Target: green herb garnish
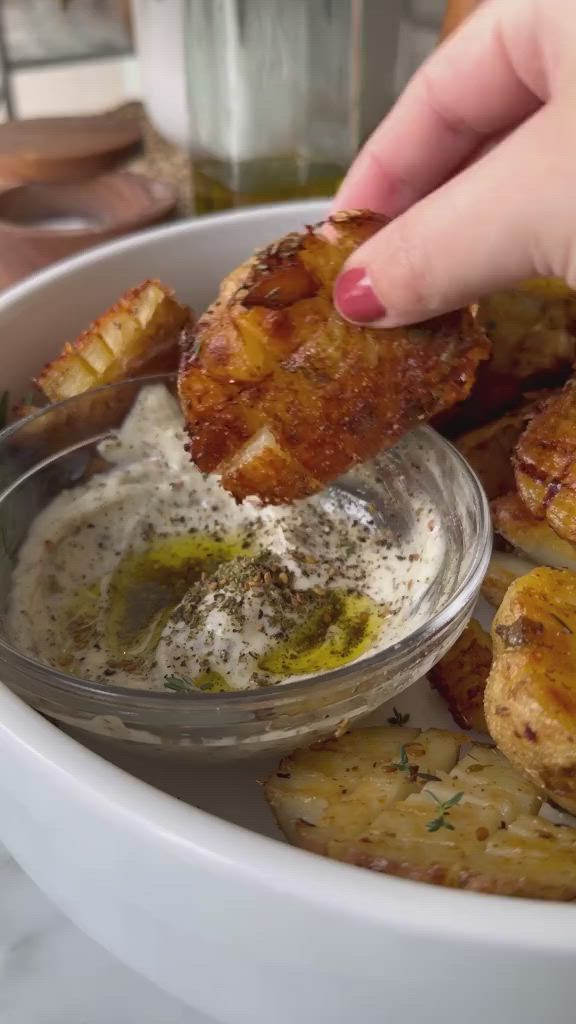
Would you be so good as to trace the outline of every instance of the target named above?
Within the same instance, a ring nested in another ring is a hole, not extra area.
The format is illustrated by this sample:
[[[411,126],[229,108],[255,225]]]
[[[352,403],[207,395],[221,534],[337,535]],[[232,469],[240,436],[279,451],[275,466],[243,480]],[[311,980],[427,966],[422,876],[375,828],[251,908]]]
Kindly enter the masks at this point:
[[[409,776],[409,781],[413,783],[419,778],[419,766],[410,762],[405,746],[402,746],[400,750],[400,761],[392,765],[393,767],[402,772],[406,772]]]
[[[393,767],[400,771],[405,772],[410,772],[412,767],[409,760],[405,746],[402,746],[400,750],[400,761],[396,763],[393,763]]]
[[[439,809],[439,813],[437,817],[426,823],[427,832],[435,832],[443,828],[454,831],[454,827],[450,822],[446,820],[446,816],[453,807],[459,804],[465,793],[459,792],[449,799],[445,801],[441,801],[435,794],[429,791],[429,794],[437,804]]]
[[[410,713],[403,714],[393,705],[393,715],[387,719],[388,724],[395,726],[404,726],[409,721],[410,717]]]
[[[165,688],[178,692],[189,692],[193,687],[190,682],[180,677],[174,676],[166,676],[164,683]]]

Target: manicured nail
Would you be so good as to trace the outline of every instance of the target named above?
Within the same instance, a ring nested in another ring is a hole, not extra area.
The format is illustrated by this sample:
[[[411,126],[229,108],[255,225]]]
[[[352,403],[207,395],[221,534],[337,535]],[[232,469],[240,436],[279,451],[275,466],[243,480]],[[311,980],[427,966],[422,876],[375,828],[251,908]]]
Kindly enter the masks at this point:
[[[346,270],[337,277],[334,289],[334,297],[336,305],[339,311],[345,318],[357,323],[364,324],[371,323],[384,317],[387,312],[376,295],[365,269],[361,267],[355,267]]]

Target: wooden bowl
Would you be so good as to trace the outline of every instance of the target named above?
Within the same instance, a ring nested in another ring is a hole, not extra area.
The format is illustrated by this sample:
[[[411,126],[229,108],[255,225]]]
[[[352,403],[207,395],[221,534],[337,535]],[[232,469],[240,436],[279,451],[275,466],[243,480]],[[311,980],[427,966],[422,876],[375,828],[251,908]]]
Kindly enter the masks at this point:
[[[0,126],[0,179],[3,183],[46,182],[69,182],[92,177],[110,171],[139,151],[142,143],[142,123],[138,117],[120,118],[112,114],[30,119],[11,121]]]
[[[0,287],[4,287],[52,262],[119,236],[165,220],[174,210],[177,198],[175,189],[168,183],[129,172],[117,172],[86,181],[72,183],[26,184],[10,187],[0,192]]]

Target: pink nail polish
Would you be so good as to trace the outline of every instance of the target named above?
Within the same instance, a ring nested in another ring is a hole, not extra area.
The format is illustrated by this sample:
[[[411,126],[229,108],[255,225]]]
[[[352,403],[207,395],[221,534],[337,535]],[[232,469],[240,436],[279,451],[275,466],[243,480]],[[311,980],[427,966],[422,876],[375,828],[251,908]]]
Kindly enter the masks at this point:
[[[361,267],[346,269],[337,279],[334,288],[334,299],[339,312],[347,319],[360,324],[368,324],[385,316],[386,311],[375,293],[365,269]]]

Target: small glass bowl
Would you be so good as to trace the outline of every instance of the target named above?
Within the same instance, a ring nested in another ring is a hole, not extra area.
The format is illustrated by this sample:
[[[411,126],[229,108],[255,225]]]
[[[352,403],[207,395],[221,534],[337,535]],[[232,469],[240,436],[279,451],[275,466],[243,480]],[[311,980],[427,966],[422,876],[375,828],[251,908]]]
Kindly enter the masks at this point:
[[[32,706],[80,739],[149,754],[223,759],[286,750],[337,731],[406,689],[432,667],[454,642],[471,615],[491,553],[491,529],[488,503],[478,480],[458,451],[429,427],[416,430],[378,458],[378,485],[363,466],[351,471],[333,485],[370,501],[382,518],[400,528],[414,515],[414,493],[428,497],[439,515],[445,542],[445,557],[429,589],[430,616],[411,633],[384,650],[324,674],[273,687],[238,692],[198,693],[151,692],[85,681],[40,663],[12,645],[5,626],[12,576],[20,548],[36,515],[59,493],[108,468],[98,452],[98,444],[119,426],[143,386],[160,381],[173,389],[174,377],[157,377],[114,384],[46,408],[6,429],[0,436],[0,662],[1,680]]]

